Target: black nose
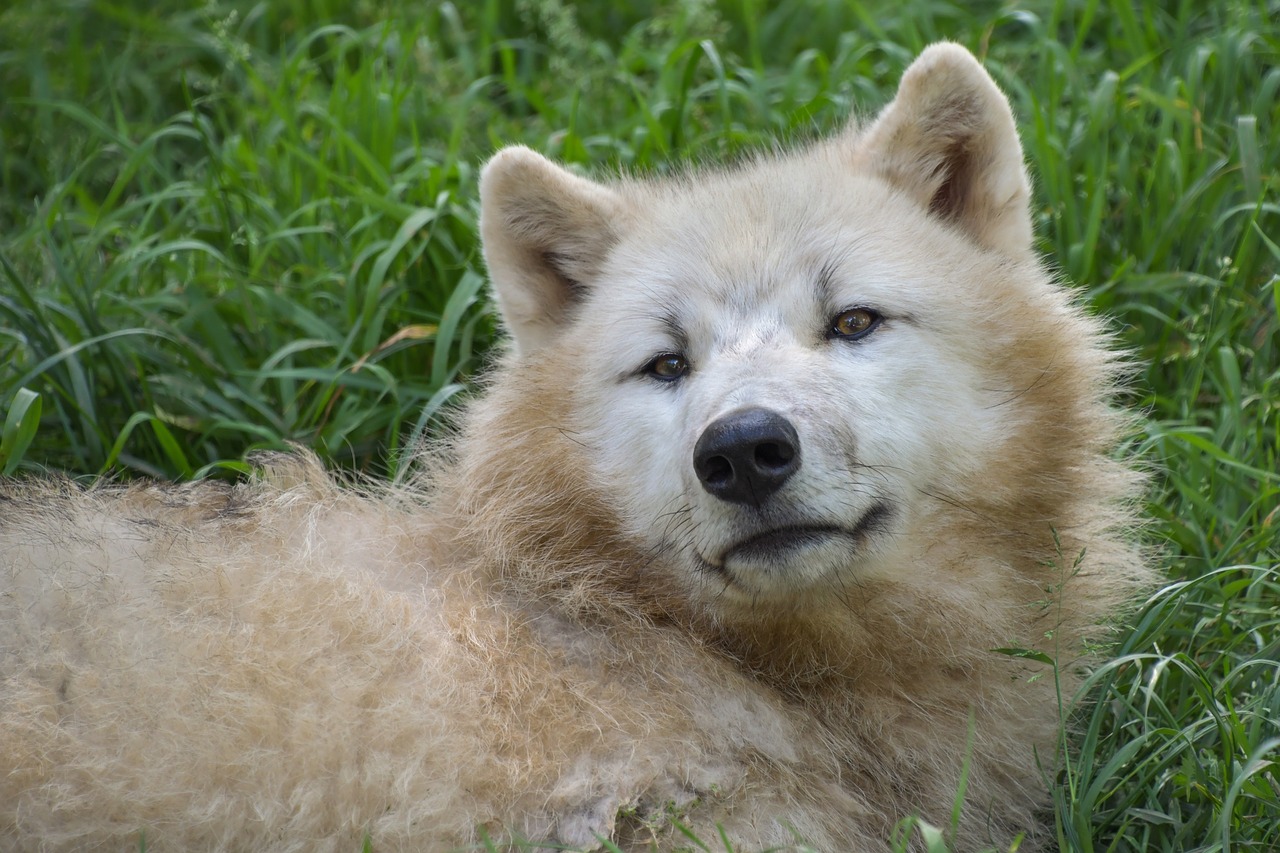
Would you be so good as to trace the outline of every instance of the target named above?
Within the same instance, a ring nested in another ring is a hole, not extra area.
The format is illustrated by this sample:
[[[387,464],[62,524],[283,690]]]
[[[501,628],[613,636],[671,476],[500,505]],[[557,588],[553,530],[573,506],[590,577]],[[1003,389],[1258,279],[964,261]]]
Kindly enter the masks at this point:
[[[777,413],[761,408],[750,408],[731,413],[711,423],[698,440],[694,452],[694,468],[707,493],[729,502],[759,506],[783,484],[800,466],[800,446],[797,433],[789,421]]]

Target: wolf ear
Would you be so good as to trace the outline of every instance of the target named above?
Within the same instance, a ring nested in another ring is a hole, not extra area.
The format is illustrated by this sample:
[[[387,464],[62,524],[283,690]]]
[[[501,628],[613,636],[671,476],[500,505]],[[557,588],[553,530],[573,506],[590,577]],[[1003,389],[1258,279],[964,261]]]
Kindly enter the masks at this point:
[[[524,146],[512,146],[499,151],[486,165],[480,179],[481,212],[480,225],[485,259],[494,287],[499,309],[513,337],[517,354],[526,355],[548,344],[597,274],[609,250],[617,242],[616,223],[623,204],[617,194],[605,187],[574,175]]]
[[[855,142],[855,164],[876,173],[919,203],[933,215],[958,227],[981,245],[1010,253],[1022,253],[1031,246],[1032,232],[1029,210],[1029,182],[1012,113],[1007,99],[969,51],[954,43],[938,43],[927,48],[906,70],[895,98]]]

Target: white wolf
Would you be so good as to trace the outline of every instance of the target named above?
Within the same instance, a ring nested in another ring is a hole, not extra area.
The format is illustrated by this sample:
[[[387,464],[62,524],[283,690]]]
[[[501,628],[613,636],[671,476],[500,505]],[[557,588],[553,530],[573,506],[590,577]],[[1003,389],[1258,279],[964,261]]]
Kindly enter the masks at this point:
[[[1124,421],[1109,402],[1117,362],[1099,328],[1049,279],[1033,252],[1027,178],[1008,102],[970,53],[945,43],[929,48],[907,71],[896,99],[870,124],[796,151],[671,180],[594,183],[519,147],[498,152],[482,174],[482,232],[494,289],[513,343],[450,446],[411,489],[339,488],[304,455],[270,460],[254,484],[77,488],[63,482],[10,484],[0,495],[0,847],[7,849],[178,849],[347,850],[444,850],[490,838],[669,848],[682,842],[666,815],[745,850],[803,840],[824,851],[880,851],[900,818],[916,813],[949,830],[955,848],[1039,843],[1059,721],[1053,672],[995,649],[1032,648],[1059,657],[1068,694],[1083,646],[1150,577],[1127,535],[1137,477],[1108,454]],[[962,819],[948,818],[966,766]]]

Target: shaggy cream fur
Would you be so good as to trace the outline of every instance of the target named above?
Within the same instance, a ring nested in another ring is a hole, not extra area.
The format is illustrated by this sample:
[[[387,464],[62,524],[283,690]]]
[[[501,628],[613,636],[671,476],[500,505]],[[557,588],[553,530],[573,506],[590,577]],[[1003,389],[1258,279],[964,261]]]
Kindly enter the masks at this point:
[[[957,851],[1028,836],[1021,850],[1038,849],[1060,718],[1052,671],[994,648],[1036,648],[1058,658],[1067,696],[1090,643],[1152,577],[1130,538],[1137,475],[1109,454],[1125,421],[1109,401],[1119,364],[1099,326],[1044,274],[1031,248],[1027,179],[1007,101],[973,58],[956,45],[934,45],[909,69],[896,99],[873,124],[796,152],[666,182],[592,183],[519,148],[498,153],[483,175],[483,237],[497,297],[514,342],[449,444],[424,458],[421,479],[405,489],[337,485],[306,453],[264,459],[253,483],[79,487],[60,481],[7,484],[0,493],[0,849],[32,850],[149,849],[320,850],[438,850],[521,837],[591,848],[607,837],[626,850],[680,843],[664,816],[674,812],[709,841],[723,832],[745,851],[804,839],[821,851],[880,851],[897,820],[914,813],[947,826],[964,763],[970,767]],[[837,530],[742,546],[765,512],[710,497],[689,469],[697,434],[745,389],[795,421],[805,461],[778,497]],[[883,326],[857,345],[821,337],[829,313],[872,303],[884,314]],[[640,368],[671,352],[691,365],[678,385]],[[813,296],[812,267],[832,306]]]

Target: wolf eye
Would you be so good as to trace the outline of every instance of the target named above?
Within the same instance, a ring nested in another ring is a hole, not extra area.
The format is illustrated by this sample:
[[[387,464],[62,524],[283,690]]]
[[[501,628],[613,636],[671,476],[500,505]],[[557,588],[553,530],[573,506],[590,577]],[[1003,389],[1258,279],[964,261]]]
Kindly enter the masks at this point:
[[[673,381],[680,378],[687,373],[689,366],[683,355],[675,353],[664,353],[657,356],[644,367],[644,372],[651,377],[664,381]]]
[[[846,340],[857,340],[867,335],[879,325],[882,319],[878,313],[868,308],[852,308],[841,312],[833,317],[827,336],[829,338],[838,338]]]

